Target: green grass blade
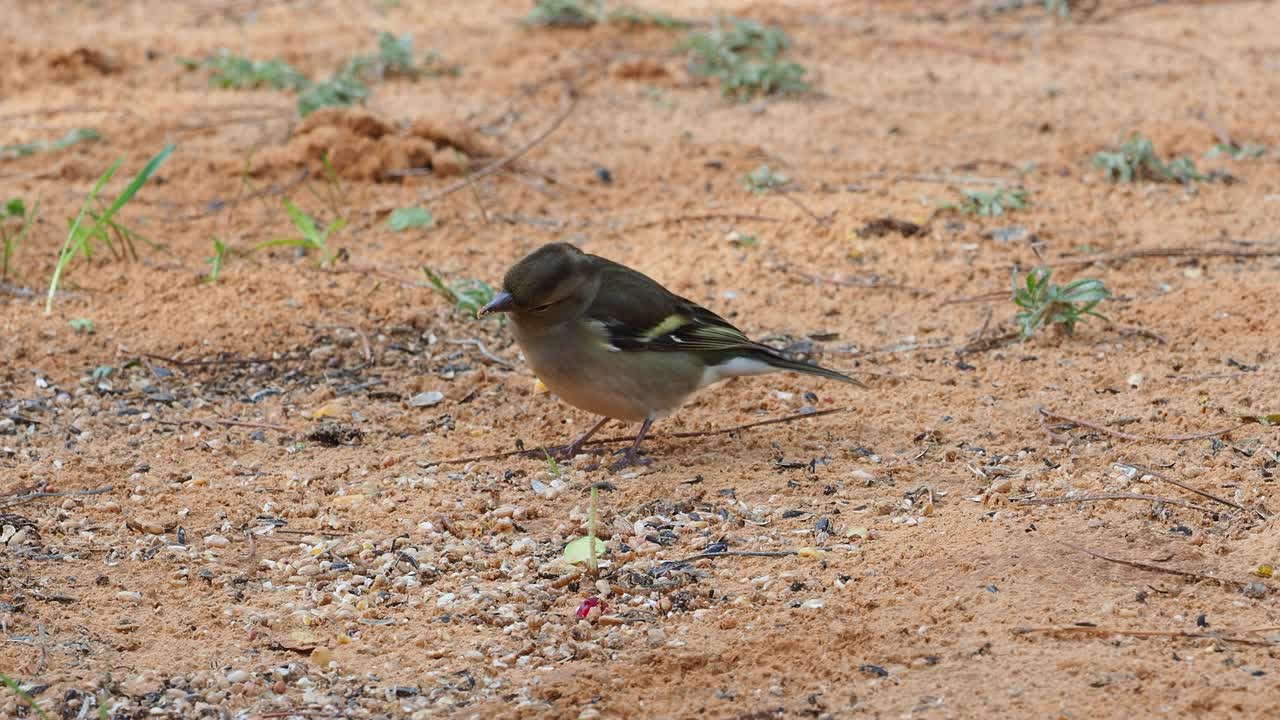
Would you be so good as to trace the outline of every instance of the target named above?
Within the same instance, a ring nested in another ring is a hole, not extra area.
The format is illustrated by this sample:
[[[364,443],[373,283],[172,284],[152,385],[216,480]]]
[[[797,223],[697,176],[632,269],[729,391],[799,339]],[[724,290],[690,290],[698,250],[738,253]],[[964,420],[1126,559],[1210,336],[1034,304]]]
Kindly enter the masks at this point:
[[[289,200],[285,199],[283,202],[287,213],[295,227],[301,232],[305,239],[309,240],[314,245],[318,246],[322,244],[320,233],[315,223],[313,218],[298,208]]]
[[[123,157],[116,161],[100,179],[91,192],[72,226],[58,260],[46,300],[46,315],[51,313],[53,299],[62,274],[79,249],[88,252],[89,237],[98,237],[110,246],[110,241],[105,231],[112,218],[140,189],[154,174],[177,146],[172,142],[163,148],[133,179],[122,193],[102,214],[96,215],[94,225],[86,231],[81,229],[86,213],[94,215],[89,209],[103,187],[124,161]]]
[[[25,213],[24,221],[20,229],[14,236],[5,238],[3,250],[3,260],[0,266],[0,278],[8,277],[8,273],[10,260],[14,252],[25,237],[38,215],[41,201],[41,197],[37,196],[36,200],[31,210]]]
[[[3,673],[0,673],[0,682],[7,686],[32,708],[42,720],[50,720],[49,717],[43,709],[34,699],[31,695],[24,691],[18,683]]]
[[[262,242],[252,247],[255,251],[268,248],[285,246],[311,248],[315,248],[319,247],[315,243],[303,238],[280,238]]]
[[[103,186],[114,174],[123,162],[125,158],[121,157],[101,176],[86,199],[70,230],[62,248],[50,284],[46,300],[45,314],[50,315],[52,308],[52,303],[62,274],[77,250],[77,242],[84,217]]]
[[[122,193],[103,214],[100,222],[108,220],[136,195],[141,188],[166,160],[176,147],[175,143],[170,143],[163,148],[134,178]]]

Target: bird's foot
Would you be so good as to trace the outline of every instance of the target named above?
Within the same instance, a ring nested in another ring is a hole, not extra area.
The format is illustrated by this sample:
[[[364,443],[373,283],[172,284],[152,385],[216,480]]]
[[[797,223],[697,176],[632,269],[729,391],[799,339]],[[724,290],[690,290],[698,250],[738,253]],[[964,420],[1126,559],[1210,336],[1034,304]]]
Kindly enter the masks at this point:
[[[633,448],[629,448],[623,452],[623,454],[621,458],[609,466],[611,471],[617,472],[629,467],[638,466],[646,466],[652,463],[652,458],[644,457]]]

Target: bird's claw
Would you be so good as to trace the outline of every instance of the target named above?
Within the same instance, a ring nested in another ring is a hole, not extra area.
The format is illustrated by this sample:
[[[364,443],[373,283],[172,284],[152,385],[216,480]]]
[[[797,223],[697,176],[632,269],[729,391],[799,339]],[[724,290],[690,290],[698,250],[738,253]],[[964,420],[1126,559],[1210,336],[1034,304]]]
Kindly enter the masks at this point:
[[[619,460],[609,465],[610,471],[617,472],[629,467],[636,466],[646,466],[652,463],[652,459],[641,455],[633,449],[627,449]]]

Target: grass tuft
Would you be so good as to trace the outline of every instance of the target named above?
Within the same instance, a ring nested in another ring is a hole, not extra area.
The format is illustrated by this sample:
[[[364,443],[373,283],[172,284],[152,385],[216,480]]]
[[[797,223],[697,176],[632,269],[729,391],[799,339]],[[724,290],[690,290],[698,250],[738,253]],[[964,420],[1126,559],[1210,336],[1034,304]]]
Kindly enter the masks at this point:
[[[734,18],[717,18],[708,30],[691,34],[683,43],[683,48],[691,54],[691,69],[695,74],[717,79],[725,96],[744,102],[758,95],[798,93],[810,90],[804,79],[807,69],[796,63],[783,60],[782,56],[792,43],[781,28],[763,25],[753,20]]]
[[[1143,180],[1158,182],[1179,182],[1185,184],[1206,179],[1197,170],[1193,161],[1188,156],[1180,156],[1167,162],[1158,155],[1151,140],[1135,132],[1116,152],[1105,151],[1096,153],[1093,158],[1093,165],[1103,170],[1109,179],[1118,182],[1133,182]]]
[[[952,209],[964,214],[994,217],[1002,215],[1009,211],[1026,209],[1030,194],[1027,190],[1020,188],[1008,189],[999,187],[989,191],[962,189],[960,202],[953,204],[944,205],[942,209]]]
[[[300,90],[306,87],[310,82],[305,75],[280,59],[260,61],[241,55],[235,55],[224,49],[217,54],[199,62],[184,59],[179,61],[190,68],[202,67],[211,70],[210,85],[221,89],[252,89],[265,88],[277,90]]]
[[[170,143],[141,170],[111,205],[101,212],[96,212],[92,209],[102,188],[114,175],[124,161],[122,156],[104,172],[90,192],[72,224],[58,258],[47,294],[45,311],[46,315],[51,314],[53,301],[62,276],[70,263],[77,255],[83,254],[87,260],[91,260],[94,240],[104,243],[113,253],[122,254],[126,248],[136,257],[136,251],[133,247],[133,238],[146,239],[114,220],[121,208],[129,202],[167,159],[176,146]],[[125,247],[118,251],[112,241],[112,233]],[[92,220],[92,224],[85,223],[86,217]]]

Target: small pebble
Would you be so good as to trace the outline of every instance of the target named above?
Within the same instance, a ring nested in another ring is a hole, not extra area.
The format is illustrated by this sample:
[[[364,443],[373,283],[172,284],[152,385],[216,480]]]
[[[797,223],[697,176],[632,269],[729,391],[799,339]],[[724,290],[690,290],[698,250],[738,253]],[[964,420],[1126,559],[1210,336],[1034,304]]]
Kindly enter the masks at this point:
[[[444,394],[438,391],[426,391],[413,396],[409,401],[410,407],[430,407],[438,404],[444,400]]]

